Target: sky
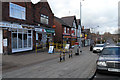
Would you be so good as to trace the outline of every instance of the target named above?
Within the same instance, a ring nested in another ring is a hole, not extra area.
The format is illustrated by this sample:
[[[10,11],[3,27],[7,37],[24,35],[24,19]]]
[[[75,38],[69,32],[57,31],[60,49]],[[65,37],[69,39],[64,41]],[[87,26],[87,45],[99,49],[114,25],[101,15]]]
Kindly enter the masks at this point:
[[[100,34],[103,34],[105,32],[109,32],[113,34],[118,28],[118,3],[120,0],[84,0],[84,1],[80,0],[47,0],[55,16],[59,17],[59,18],[67,16],[73,16],[75,15],[78,20],[80,17],[80,1],[81,1],[82,5],[82,11],[81,9],[82,16],[81,21],[82,19],[82,25],[86,28],[92,28],[93,33],[94,32],[98,32],[98,30]],[[36,3],[41,0],[30,0],[34,3]],[[97,27],[98,26],[100,27]]]

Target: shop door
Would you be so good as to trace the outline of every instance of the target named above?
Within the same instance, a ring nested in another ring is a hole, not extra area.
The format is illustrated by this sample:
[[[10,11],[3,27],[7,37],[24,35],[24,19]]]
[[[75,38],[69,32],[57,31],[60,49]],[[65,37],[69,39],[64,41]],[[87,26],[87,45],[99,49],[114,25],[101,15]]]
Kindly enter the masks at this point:
[[[3,52],[2,40],[3,39],[2,34],[2,29],[0,29],[0,54],[4,53]]]

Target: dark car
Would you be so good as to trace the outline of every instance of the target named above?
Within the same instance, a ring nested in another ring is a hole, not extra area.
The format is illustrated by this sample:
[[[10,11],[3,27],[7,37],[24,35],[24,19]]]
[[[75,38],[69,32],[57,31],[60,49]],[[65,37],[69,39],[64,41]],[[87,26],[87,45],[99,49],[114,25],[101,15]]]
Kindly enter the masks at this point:
[[[120,73],[120,45],[119,47],[117,46],[107,46],[109,47],[105,47],[102,52],[101,52],[99,57],[97,61],[97,71],[104,71],[102,72],[106,71],[111,72],[115,72]]]

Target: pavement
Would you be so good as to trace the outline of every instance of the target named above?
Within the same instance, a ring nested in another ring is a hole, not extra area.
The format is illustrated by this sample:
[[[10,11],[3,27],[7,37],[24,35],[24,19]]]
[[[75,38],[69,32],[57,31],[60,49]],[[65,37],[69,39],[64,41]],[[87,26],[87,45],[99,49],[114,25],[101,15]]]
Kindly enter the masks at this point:
[[[34,51],[30,51],[30,52],[16,53],[17,54],[7,55],[2,55],[2,70],[3,72],[7,72],[20,68],[27,66],[30,66],[38,63],[45,62],[43,61],[54,59],[59,57],[59,53],[51,54],[50,54],[47,52],[41,52],[35,53]]]
[[[83,50],[81,54],[79,56],[73,55],[73,57],[69,59],[67,54],[66,56],[66,60],[61,62],[59,62],[59,55],[58,53],[52,54],[48,54],[47,52],[35,54],[36,53],[29,53],[21,55],[14,54],[12,55],[4,55],[3,58],[3,64],[8,63],[10,63],[5,65],[9,65],[13,64],[14,66],[15,67],[8,69],[10,68],[4,68],[3,72],[3,73],[2,77],[5,78],[91,78],[94,74],[96,70],[96,61],[98,57],[98,55],[93,53],[89,51],[89,47],[83,47],[82,50]],[[23,66],[24,67],[19,67],[19,66]],[[16,67],[18,68],[15,68]]]

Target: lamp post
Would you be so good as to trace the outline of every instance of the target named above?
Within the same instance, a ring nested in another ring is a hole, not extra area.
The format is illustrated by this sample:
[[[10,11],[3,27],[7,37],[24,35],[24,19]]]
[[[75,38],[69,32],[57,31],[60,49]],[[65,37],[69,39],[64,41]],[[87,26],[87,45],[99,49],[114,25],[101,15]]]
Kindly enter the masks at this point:
[[[81,0],[80,0],[80,43],[79,41],[80,45],[80,52],[82,52],[82,48],[81,39],[81,34],[82,30],[81,32],[82,28],[82,22],[81,24],[82,16],[82,10],[81,6],[82,8]],[[82,0],[83,1],[85,0]]]

